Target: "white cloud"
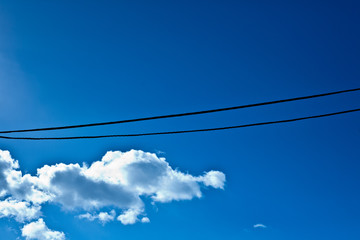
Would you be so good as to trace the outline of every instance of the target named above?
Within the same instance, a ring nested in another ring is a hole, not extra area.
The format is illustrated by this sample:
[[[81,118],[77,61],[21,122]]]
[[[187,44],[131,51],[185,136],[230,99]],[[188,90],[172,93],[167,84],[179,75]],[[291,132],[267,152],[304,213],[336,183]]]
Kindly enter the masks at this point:
[[[51,198],[50,194],[45,192],[37,186],[37,178],[27,174],[23,176],[21,171],[18,171],[19,166],[18,161],[12,159],[9,152],[0,150],[0,184],[1,196],[5,196],[8,195],[18,200],[23,200],[37,204],[40,204],[47,201]]]
[[[209,172],[204,175],[206,176],[200,177],[206,186],[210,186],[216,188],[224,189],[225,179],[226,181],[225,174],[219,171],[209,171]]]
[[[98,216],[99,221],[103,223],[103,224],[107,222],[112,221],[114,220],[115,216],[116,215],[115,210],[113,210],[109,213],[105,212],[100,212]]]
[[[96,220],[98,216],[97,215],[89,214],[91,213],[87,213],[79,215],[78,214],[78,218],[81,219],[86,219],[90,221],[92,221]]]
[[[254,228],[266,228],[268,227],[263,224],[259,224],[261,223],[253,225]]]
[[[137,193],[131,189],[121,184],[95,178],[87,174],[88,169],[84,166],[82,167],[78,164],[71,164],[67,165],[63,164],[58,164],[51,166],[45,166],[38,170],[38,186],[53,197],[49,201],[59,203],[66,209],[71,210],[81,209],[86,210],[98,209],[107,206],[112,206],[120,208],[130,208],[134,206],[142,206],[142,202]]]
[[[55,231],[50,230],[46,225],[42,218],[41,217],[38,221],[29,223],[22,228],[22,236],[29,240],[35,239],[36,240],[63,240],[65,239],[65,235],[63,232]]]
[[[33,219],[37,219],[40,215],[41,213],[40,211],[41,207],[39,206],[31,206],[30,203],[26,202],[22,202],[17,200],[11,199],[7,199],[3,201],[0,201],[0,218],[6,217],[10,217],[15,218],[16,221],[21,222],[28,221]]]
[[[143,211],[139,209],[129,209],[122,214],[118,216],[117,220],[121,222],[121,223],[125,225],[132,224],[133,224],[139,221],[138,217]]]
[[[98,214],[92,214],[88,213],[77,216],[81,219],[86,219],[90,221],[98,220],[103,224],[114,220],[116,214],[115,210],[111,210],[110,213],[105,212],[101,212]]]
[[[151,220],[147,217],[143,217],[141,220],[142,223],[149,223],[150,221]]]
[[[97,220],[104,224],[115,219],[115,209],[109,213],[103,211],[97,214],[90,214],[90,212],[96,212],[104,208],[113,208],[123,212],[116,218],[123,224],[133,224],[137,222],[145,223],[151,221],[146,217],[142,217],[145,213],[145,205],[141,198],[149,197],[154,202],[167,202],[199,198],[203,195],[201,189],[205,186],[223,190],[226,179],[224,173],[217,171],[210,171],[200,176],[195,176],[175,170],[166,162],[165,158],[159,157],[155,154],[134,150],[126,152],[114,151],[107,152],[101,160],[93,162],[89,167],[85,165],[60,163],[50,166],[46,165],[38,169],[36,176],[23,175],[19,168],[18,162],[12,159],[9,152],[0,150],[0,198],[7,198],[0,203],[0,217],[12,217],[21,222],[39,218],[41,203],[53,203],[61,205],[63,209],[74,211],[85,211],[89,212],[78,217],[92,221]],[[41,226],[41,221],[36,223]]]

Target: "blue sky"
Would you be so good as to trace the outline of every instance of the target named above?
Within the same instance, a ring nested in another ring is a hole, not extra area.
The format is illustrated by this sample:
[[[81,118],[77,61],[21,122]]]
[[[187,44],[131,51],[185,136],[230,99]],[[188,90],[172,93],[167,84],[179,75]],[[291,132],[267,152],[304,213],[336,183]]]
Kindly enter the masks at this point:
[[[108,121],[230,106],[360,87],[360,55],[359,3],[354,1],[224,1],[42,1],[0,1],[0,130],[53,126]],[[45,165],[85,163],[89,166],[103,157],[109,151],[127,152],[132,149],[157,154],[165,159],[174,171],[201,177],[211,170],[222,172],[226,177],[224,189],[208,186],[202,181],[193,183],[201,186],[202,198],[191,196],[191,200],[155,202],[148,196],[140,196],[144,206],[144,216],[150,218],[150,223],[123,224],[116,220],[103,224],[97,220],[92,221],[78,218],[79,214],[109,212],[115,207],[107,206],[97,210],[64,210],[63,201],[45,202],[41,209],[43,221],[50,230],[64,233],[66,239],[241,239],[251,240],[272,239],[360,239],[359,174],[360,139],[359,112],[345,115],[287,124],[226,131],[180,135],[114,139],[36,142],[0,140],[0,149],[10,151],[12,158],[18,160],[22,173],[36,176],[37,170]],[[357,92],[320,99],[186,118],[54,132],[32,133],[31,136],[51,136],[145,132],[214,127],[297,117],[345,110],[359,107],[360,96]],[[5,239],[25,239],[21,230],[25,225],[38,219],[19,223],[12,217],[1,217],[0,232]],[[122,208],[115,208],[117,218]]]

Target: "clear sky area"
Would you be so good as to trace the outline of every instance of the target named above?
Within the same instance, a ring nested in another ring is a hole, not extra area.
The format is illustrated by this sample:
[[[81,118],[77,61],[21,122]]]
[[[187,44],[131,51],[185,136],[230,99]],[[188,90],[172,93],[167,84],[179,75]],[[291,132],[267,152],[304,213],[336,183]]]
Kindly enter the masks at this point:
[[[360,1],[354,1],[65,1],[0,1],[0,131],[101,122],[212,109],[310,95],[360,87]],[[317,240],[360,240],[360,112],[296,122],[211,132],[121,138],[39,141],[0,139],[0,239],[70,240],[87,239],[142,239]],[[360,108],[360,91],[307,100],[196,116],[66,130],[7,134],[5,136],[51,137],[138,133],[210,128],[302,117]]]

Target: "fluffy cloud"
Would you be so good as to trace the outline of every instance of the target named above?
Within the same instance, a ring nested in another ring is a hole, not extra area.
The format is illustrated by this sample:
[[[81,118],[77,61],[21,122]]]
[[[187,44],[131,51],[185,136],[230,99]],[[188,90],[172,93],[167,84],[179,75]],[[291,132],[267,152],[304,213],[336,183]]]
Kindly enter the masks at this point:
[[[0,218],[6,217],[10,217],[15,218],[16,221],[21,222],[28,221],[33,219],[37,219],[40,215],[41,214],[40,210],[40,206],[31,206],[30,203],[21,201],[15,200],[9,198],[3,201],[0,201]]]
[[[38,221],[29,223],[22,228],[22,236],[26,238],[28,240],[34,239],[41,240],[64,240],[65,238],[65,234],[61,232],[55,231],[50,230],[46,225],[42,218],[41,217]]]
[[[40,204],[45,202],[52,198],[51,194],[44,191],[38,184],[38,178],[31,176],[27,174],[23,176],[21,171],[17,170],[19,167],[18,161],[12,159],[9,152],[0,150],[0,196],[2,197],[6,196],[10,196],[15,199],[22,201],[22,200],[36,204]]]
[[[113,210],[109,212],[111,213],[103,212],[98,213],[100,214],[92,214],[88,213],[79,215],[78,218],[82,219],[86,219],[90,221],[98,220],[103,224],[107,223],[108,222],[113,221],[115,218],[116,213],[115,210]]]
[[[45,166],[38,170],[38,181],[37,183],[40,188],[51,195],[50,201],[58,203],[68,210],[77,210],[75,209],[89,210],[98,209],[107,206],[111,206],[123,209],[135,206],[142,206],[142,202],[137,194],[132,189],[116,183],[110,182],[105,179],[98,179],[86,174],[88,170],[86,166],[80,167],[80,164],[71,164],[67,165],[63,164],[57,164],[53,166]]]
[[[104,224],[115,219],[116,215],[115,211],[95,213],[104,208],[118,209],[120,214],[116,219],[125,225],[140,222],[146,223],[151,221],[145,216],[145,205],[141,198],[148,197],[154,202],[167,202],[192,199],[202,197],[202,187],[211,187],[223,190],[225,182],[225,175],[218,171],[210,171],[200,176],[195,176],[175,170],[166,162],[165,158],[159,157],[155,154],[134,150],[126,152],[114,151],[107,152],[101,160],[93,162],[90,166],[75,164],[65,164],[61,163],[50,166],[46,165],[37,170],[36,176],[24,175],[18,170],[19,166],[18,162],[12,159],[9,152],[0,150],[0,196],[3,200],[0,204],[0,217],[12,217],[21,222],[37,219],[40,215],[41,203],[53,203],[61,205],[63,209],[73,211],[87,211],[78,217],[92,221],[97,220]],[[33,228],[46,230],[52,236],[64,236],[57,232],[53,232],[47,229],[43,220],[25,225]],[[41,238],[23,231],[29,238],[46,239],[51,238]]]
[[[225,174],[221,172],[217,171],[209,171],[209,172],[204,175],[206,176],[201,177],[203,182],[206,186],[210,186],[216,188],[224,189],[225,178]]]
[[[143,217],[141,220],[142,223],[149,223],[150,221],[151,220],[147,217]]]
[[[143,211],[139,209],[129,209],[122,214],[118,216],[117,220],[121,222],[121,223],[125,225],[132,224],[133,224],[139,221],[138,217]]]

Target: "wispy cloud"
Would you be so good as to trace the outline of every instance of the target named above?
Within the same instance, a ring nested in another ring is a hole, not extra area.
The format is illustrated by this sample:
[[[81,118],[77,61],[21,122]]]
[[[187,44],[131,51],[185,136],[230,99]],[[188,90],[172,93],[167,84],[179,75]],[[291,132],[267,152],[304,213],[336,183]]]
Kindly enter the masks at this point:
[[[155,151],[157,155],[165,155],[166,153],[164,151],[158,150],[156,149]]]
[[[267,228],[267,226],[263,224],[260,223],[258,224],[253,225],[254,228]]]
[[[162,203],[183,200],[190,200],[194,198],[200,198],[202,194],[201,187],[206,186],[223,190],[225,182],[225,175],[218,171],[210,171],[200,176],[195,176],[175,170],[166,162],[165,158],[160,158],[155,154],[133,150],[127,152],[113,151],[107,152],[101,160],[93,163],[89,167],[85,165],[60,163],[50,166],[46,165],[37,170],[37,176],[27,174],[23,175],[19,168],[18,162],[11,157],[9,151],[0,151],[0,218],[5,217],[13,218],[17,221],[22,223],[38,219],[38,221],[27,224],[23,229],[23,236],[29,239],[64,239],[65,235],[60,232],[49,230],[41,217],[41,205],[45,203],[53,203],[61,205],[63,209],[78,212],[84,211],[78,218],[92,221],[96,220],[103,224],[116,219],[124,225],[133,224],[137,222],[147,223],[151,220],[146,216],[145,205],[141,198],[150,197],[153,203],[158,202]],[[111,212],[100,211],[105,208],[112,208]],[[116,208],[120,213],[116,218]],[[50,238],[45,236],[55,236]]]

